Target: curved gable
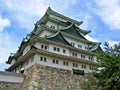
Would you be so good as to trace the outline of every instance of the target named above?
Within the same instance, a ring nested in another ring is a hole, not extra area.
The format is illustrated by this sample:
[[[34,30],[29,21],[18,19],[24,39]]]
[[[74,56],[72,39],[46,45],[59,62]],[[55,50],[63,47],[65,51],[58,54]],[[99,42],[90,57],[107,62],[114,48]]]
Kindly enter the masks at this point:
[[[58,32],[53,35],[44,37],[49,40],[57,42],[63,44],[67,45],[72,46],[63,36],[59,30]]]
[[[74,36],[80,38],[84,39],[85,41],[86,39],[87,38],[83,38],[85,37],[81,35],[76,28],[75,24],[72,24],[66,28],[59,30],[61,31]]]

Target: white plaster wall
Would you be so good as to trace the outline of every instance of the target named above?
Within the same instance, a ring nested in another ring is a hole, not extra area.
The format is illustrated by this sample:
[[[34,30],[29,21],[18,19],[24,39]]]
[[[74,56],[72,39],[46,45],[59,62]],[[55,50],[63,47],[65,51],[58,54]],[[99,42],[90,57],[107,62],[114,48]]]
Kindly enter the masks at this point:
[[[58,30],[65,28],[65,26],[58,25]]]
[[[90,61],[89,60],[89,57],[93,57],[93,60],[90,60],[95,62],[96,61],[96,57],[94,56],[89,55],[77,52],[72,51],[69,50],[69,49],[62,47],[51,44],[48,45],[43,43],[38,43],[38,42],[34,45],[38,48],[41,49],[41,45],[46,45],[47,46],[47,50],[50,52],[51,52],[63,55],[67,56],[71,56],[76,57],[71,54],[74,53],[72,52],[77,53],[77,58],[79,58],[84,59],[84,58],[81,58],[81,55],[85,55],[85,59],[86,60]],[[54,51],[53,47],[54,48],[55,47],[60,49],[59,53],[58,51]],[[64,54],[63,52],[63,48],[66,52]]]
[[[12,65],[15,63],[15,59],[14,58],[11,62],[11,66]]]
[[[33,45],[39,49],[41,49],[41,45],[47,46],[47,49],[45,49],[49,51],[49,45],[44,43],[37,42]],[[43,47],[43,49],[44,49],[44,48]]]
[[[36,54],[35,57],[35,63],[41,64],[42,65],[51,66],[51,59],[52,58],[48,57],[42,55]],[[40,61],[40,57],[46,57],[46,62],[42,61]]]
[[[51,52],[63,55],[69,56],[69,49],[58,46],[50,44],[49,45],[49,52]],[[55,47],[60,48],[60,52],[54,51],[53,48]],[[66,52],[67,53],[63,53],[63,48]]]
[[[43,45],[47,46],[47,50],[50,52],[51,52],[64,55],[69,56],[69,49],[62,47],[51,44],[48,44],[36,42],[35,45],[35,47],[39,48],[40,49],[41,49],[41,45]],[[55,47],[60,49],[60,52],[54,51],[53,48]],[[65,51],[65,53],[63,53],[63,48]]]
[[[37,42],[33,45],[39,49],[41,49],[41,45],[44,43],[41,43]]]
[[[48,57],[41,55],[37,54],[36,56],[35,54],[35,62],[42,65],[53,67],[59,68],[63,69],[72,70],[72,68],[70,63],[69,61],[69,66],[64,66],[63,64],[63,60],[61,60],[57,58],[52,57]],[[46,62],[42,61],[40,61],[40,57],[42,57],[40,56],[45,57],[47,58]],[[51,60],[56,59],[58,60],[58,64],[53,64],[53,61]]]
[[[93,56],[94,62],[97,62],[97,57],[95,56]]]
[[[28,61],[24,62],[24,67],[22,68],[26,69],[30,67],[35,64],[35,61],[31,62],[30,63],[30,58]]]
[[[65,36],[64,37],[70,44],[71,42],[76,44],[75,45],[74,47],[81,49],[86,50],[85,47],[88,47],[88,44],[86,44],[77,40],[69,38]],[[79,48],[78,45],[82,45],[82,48]]]
[[[22,68],[26,69],[29,68],[36,63],[42,65],[53,67],[64,69],[69,70],[76,69],[80,69],[85,71],[87,73],[91,71],[93,71],[89,69],[89,65],[82,63],[78,63],[80,62],[66,60],[53,57],[41,55],[39,54],[35,54],[35,55],[25,62],[24,63],[21,68],[18,67],[20,66],[17,67],[16,70],[18,73],[21,69]],[[63,65],[63,61],[66,61],[70,64],[67,66]],[[53,59],[58,60],[58,64],[53,64]],[[44,57],[46,58],[46,62],[43,61],[45,60],[41,61],[40,58],[41,57],[45,58]],[[73,63],[77,63],[78,65],[78,67],[73,67]],[[82,65],[86,65],[86,69],[83,69],[82,66]],[[31,58],[33,59],[31,62]],[[17,68],[18,68],[20,68],[18,70]]]
[[[51,27],[51,25],[56,27],[54,28],[58,30],[64,28],[65,28],[65,26],[59,25],[55,23],[49,21],[45,24],[50,27]]]
[[[83,64],[81,63],[75,62],[67,60],[62,60],[58,58],[47,56],[42,55],[38,54],[36,54],[35,57],[35,63],[36,63],[47,66],[59,68],[68,70],[72,70],[73,68],[76,69],[84,70],[86,73],[92,71],[89,69],[89,65],[86,64],[86,69],[82,69],[81,65]],[[40,61],[40,57],[46,57],[46,62],[42,61]],[[69,65],[67,66],[63,65],[63,61],[68,61]],[[58,64],[53,64],[53,61],[51,60],[55,59],[58,60]],[[73,63],[77,63],[78,65],[78,67],[73,67]],[[85,65],[85,64],[84,63],[84,65]]]
[[[20,69],[26,69],[30,67],[35,64],[34,57],[33,55],[32,57],[31,57],[27,60],[24,62],[22,66],[20,65],[16,67],[13,71],[15,72],[15,70],[17,74],[18,73],[22,70]]]
[[[39,54],[36,54],[36,55],[32,57],[28,60],[26,60],[22,66],[22,68],[26,69],[27,68],[31,67],[32,65],[36,63],[47,66],[60,68],[63,69],[72,70],[73,68],[78,69],[84,70],[82,68],[81,66],[84,64],[81,63],[75,62],[78,63],[78,67],[76,68],[77,67],[73,67],[73,63],[74,61],[65,60],[61,60],[58,58],[48,56],[44,56]],[[36,45],[34,46],[40,49],[41,49],[41,45],[43,45],[47,46],[47,51],[50,52],[56,53],[59,54],[68,56],[72,56],[72,53],[74,53],[72,52],[77,53],[77,57],[75,58],[81,58],[81,54],[83,55],[84,54],[78,52],[70,51],[69,49],[59,46],[54,45],[52,44],[48,44],[37,42],[33,45]],[[92,71],[89,69],[89,65],[86,65],[86,69],[84,69],[85,73],[86,72]],[[63,65],[63,61],[68,61],[69,62],[69,66],[67,66]],[[59,62],[59,64],[53,64],[53,59],[57,59]],[[42,61],[40,61],[40,57],[43,56],[41,57],[46,57],[46,62]],[[89,62],[89,56],[91,55],[85,55],[85,60],[88,60]],[[54,48],[55,47],[60,49],[59,53],[58,51],[54,51],[53,47]],[[63,48],[66,52],[64,54],[63,52]],[[21,71],[20,70],[19,66],[17,71]],[[31,58],[35,59],[31,62]],[[29,49],[29,45],[28,47],[25,48],[28,48],[26,51]],[[94,56],[93,58],[95,59],[97,57]]]
[[[45,30],[38,36],[43,37],[47,36],[52,35],[52,33],[48,31]]]
[[[58,20],[66,22],[64,21],[67,21],[59,17],[55,16],[51,14],[50,13],[50,17]]]
[[[6,75],[1,75],[0,73],[0,81],[9,82],[15,82],[22,83],[24,79],[24,77],[22,77],[11,75],[7,74],[9,75],[4,74]]]
[[[27,46],[26,47],[23,52],[23,56],[30,50],[30,46],[29,45]]]
[[[50,25],[55,26],[55,30],[56,29],[58,28],[58,25],[52,22],[49,21],[45,24],[50,27],[52,26]]]
[[[78,52],[70,51],[70,56],[82,59],[84,58],[81,58],[81,55],[85,55],[85,60],[87,55],[83,54]],[[73,56],[73,53],[77,53],[77,56]]]

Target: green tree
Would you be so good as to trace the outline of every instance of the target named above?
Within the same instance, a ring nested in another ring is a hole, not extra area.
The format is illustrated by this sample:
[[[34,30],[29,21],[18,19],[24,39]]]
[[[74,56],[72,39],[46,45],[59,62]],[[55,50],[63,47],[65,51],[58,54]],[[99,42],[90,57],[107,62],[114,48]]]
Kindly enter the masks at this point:
[[[100,65],[98,66],[102,68],[98,71],[98,69],[95,71],[93,75],[98,79],[98,84],[102,87],[101,90],[120,90],[120,44],[116,45],[116,44],[112,47],[109,46],[109,43],[105,43],[104,48],[106,50],[102,51],[99,52],[98,61]]]
[[[97,87],[97,82],[98,84],[96,77],[95,79],[92,75],[91,77],[80,83],[81,89],[84,90],[100,90],[99,87],[98,85]]]

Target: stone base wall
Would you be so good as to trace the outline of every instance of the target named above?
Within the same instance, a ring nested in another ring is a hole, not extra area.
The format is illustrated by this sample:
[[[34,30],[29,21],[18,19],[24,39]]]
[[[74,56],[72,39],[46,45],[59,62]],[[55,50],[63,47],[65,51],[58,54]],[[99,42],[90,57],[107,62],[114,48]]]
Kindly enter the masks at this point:
[[[86,75],[82,76],[84,75],[76,75],[72,73],[74,72],[70,71],[61,69],[50,67],[44,66],[37,64],[34,65],[29,69],[25,71],[26,79],[25,77],[23,88],[24,86],[24,90],[80,90],[80,83],[85,80],[88,76]]]
[[[81,90],[80,87],[80,83],[87,79],[90,76],[88,75],[76,75],[72,73],[74,72],[62,69],[55,68],[41,65],[37,64],[34,64],[32,67],[24,71],[25,77],[23,83],[14,83],[4,82],[0,82],[0,90]]]
[[[22,84],[21,83],[17,83],[5,82],[0,82],[0,90],[24,90],[22,88]]]

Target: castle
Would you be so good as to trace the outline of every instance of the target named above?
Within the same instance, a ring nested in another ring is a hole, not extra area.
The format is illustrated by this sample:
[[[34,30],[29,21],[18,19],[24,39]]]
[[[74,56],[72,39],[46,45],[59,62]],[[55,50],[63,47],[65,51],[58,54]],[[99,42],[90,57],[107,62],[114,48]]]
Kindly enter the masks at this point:
[[[60,72],[66,75],[64,72],[65,71],[69,72],[68,73],[68,75],[79,75],[76,77],[75,78],[83,76],[82,77],[83,79],[84,75],[92,71],[98,65],[97,60],[97,53],[95,53],[99,50],[101,50],[100,45],[100,43],[90,41],[85,38],[85,35],[89,34],[92,31],[86,30],[84,30],[79,27],[79,26],[84,22],[75,20],[60,14],[49,7],[43,17],[38,21],[36,23],[33,31],[26,36],[21,43],[21,44],[17,52],[15,53],[11,53],[11,54],[8,59],[7,64],[10,64],[10,67],[5,70],[8,72],[23,73],[29,75],[29,73],[31,73],[39,68],[42,68],[42,70],[47,70],[54,73],[57,72],[59,73]],[[33,66],[37,68],[33,70],[33,71],[29,72],[29,69],[33,68],[31,67]],[[36,90],[38,89],[33,89],[32,85],[30,84],[28,84],[32,86],[28,89],[25,90]],[[65,90],[63,89],[50,89],[53,90]],[[44,73],[47,75],[51,74],[50,78],[52,75],[51,73]],[[39,86],[37,81],[37,85],[35,83],[34,85]],[[39,72],[38,72],[36,76],[36,78]],[[72,90],[76,90],[78,89],[74,89]],[[40,75],[43,74],[42,72]],[[69,76],[65,77],[68,78]],[[56,70],[55,71],[55,72],[52,71]],[[28,76],[29,78],[31,77],[29,76]],[[72,78],[74,77],[72,76],[71,76]],[[80,77],[79,80],[80,82]],[[68,81],[69,83],[69,78]]]
[[[36,63],[42,65],[53,67],[70,70],[78,70],[78,73],[82,74],[86,73],[91,72],[93,68],[97,66],[96,50],[100,49],[100,43],[88,41],[84,36],[91,32],[89,31],[80,29],[79,26],[80,25],[82,24],[82,21],[80,22],[76,20],[74,20],[68,17],[62,15],[54,11],[49,7],[46,12],[44,16],[38,21],[36,22],[34,30],[24,38],[20,46],[18,51],[16,53],[12,53],[9,57],[7,63],[12,65],[5,71],[16,72],[18,72],[17,73],[25,69],[30,67],[34,64]]]

